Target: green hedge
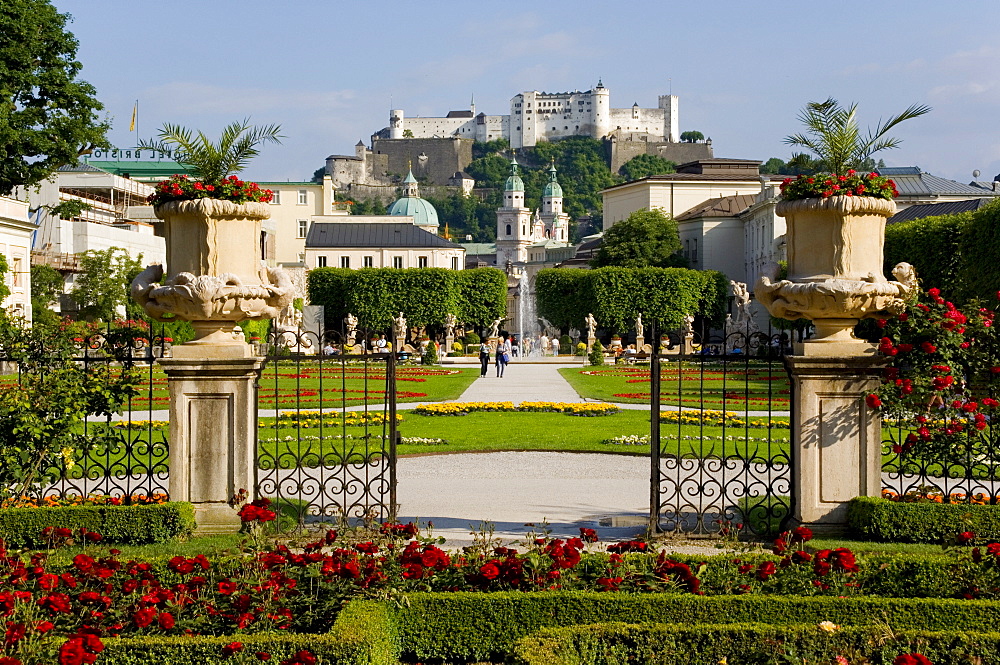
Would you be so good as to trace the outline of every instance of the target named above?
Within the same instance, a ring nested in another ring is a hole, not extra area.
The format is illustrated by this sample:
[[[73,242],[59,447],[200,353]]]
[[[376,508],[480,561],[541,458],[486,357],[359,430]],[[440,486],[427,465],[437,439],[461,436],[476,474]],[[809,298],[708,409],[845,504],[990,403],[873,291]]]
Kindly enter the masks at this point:
[[[137,545],[164,542],[193,531],[195,525],[193,505],[179,501],[161,504],[125,506],[86,506],[19,508],[6,508],[0,512],[0,536],[12,548],[38,547],[45,543],[39,536],[43,529],[50,526],[77,529],[84,527],[101,535],[104,543]]]
[[[527,665],[617,665],[621,663],[639,663],[659,665],[708,665],[726,661],[729,665],[760,665],[781,662],[832,662],[836,656],[853,653],[863,654],[875,665],[890,665],[900,653],[919,652],[930,658],[934,665],[966,665],[973,662],[1000,663],[1000,632],[939,632],[920,630],[905,630],[889,635],[882,629],[846,627],[829,634],[813,624],[776,626],[757,623],[688,625],[606,623],[541,630],[536,634],[519,640],[515,648],[515,661]]]
[[[391,269],[387,268],[354,270],[333,268],[318,268],[308,272],[307,286],[310,304],[324,306],[327,325],[338,331],[347,312],[354,313],[362,328],[383,329],[390,327],[393,318],[402,310],[410,326],[443,326],[447,314],[452,313],[462,322],[481,328],[506,315],[506,275],[501,271],[489,268],[456,271],[440,268]]]
[[[980,540],[1000,541],[1000,506],[963,504],[914,503],[898,502],[876,497],[859,497],[850,501],[848,515],[850,527],[864,538],[887,541],[941,544],[961,532],[973,531]]]
[[[891,276],[893,267],[900,262],[908,262],[914,266],[925,288],[938,287],[946,299],[957,299],[958,274],[962,263],[961,244],[963,233],[972,219],[972,213],[966,213],[930,217],[887,225],[885,234],[884,257],[884,274]]]
[[[657,326],[661,331],[679,328],[685,315],[699,313],[710,319],[714,325],[720,325],[724,315],[729,285],[724,275],[716,271],[701,271],[682,268],[630,268],[606,267],[594,270],[572,269],[548,269],[540,271],[536,279],[536,290],[539,314],[555,325],[564,328],[581,327],[588,312],[593,313],[601,328],[611,332],[625,334],[633,331],[637,314],[641,311],[646,327],[647,339],[651,331],[649,326]]]
[[[236,641],[243,643],[243,653],[252,655],[247,662],[261,662],[251,654],[263,651],[271,655],[270,663],[278,663],[305,648],[329,665],[398,665],[400,650],[387,604],[371,601],[355,601],[342,610],[329,634],[305,634],[271,633],[247,635],[180,637],[156,637],[150,636],[105,640],[106,647],[100,658],[101,665],[202,665],[219,661],[222,647]]]
[[[908,599],[863,597],[719,596],[709,597],[689,595],[564,592],[506,593],[474,593],[410,594],[408,606],[396,609],[395,623],[403,653],[416,659],[483,660],[511,653],[517,640],[543,628],[618,621],[698,624],[725,622],[740,623],[756,622],[783,625],[803,623],[817,624],[828,619],[838,624],[864,626],[876,621],[885,621],[895,629],[990,631],[1000,624],[1000,602],[941,599]]]

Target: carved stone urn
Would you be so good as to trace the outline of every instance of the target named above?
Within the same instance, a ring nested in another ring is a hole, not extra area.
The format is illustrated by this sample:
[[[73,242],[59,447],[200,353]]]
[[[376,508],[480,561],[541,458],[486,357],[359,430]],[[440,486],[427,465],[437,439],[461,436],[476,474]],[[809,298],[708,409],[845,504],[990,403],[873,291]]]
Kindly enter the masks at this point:
[[[155,320],[168,321],[177,318],[192,322],[197,337],[187,344],[230,347],[235,352],[247,346],[243,340],[232,335],[238,321],[275,318],[294,298],[294,289],[289,277],[282,269],[264,267],[259,258],[262,221],[270,216],[267,204],[254,202],[241,204],[217,199],[199,199],[187,201],[173,201],[156,206],[154,213],[164,221],[168,273],[165,280],[163,267],[157,264],[149,266],[132,281],[131,295]]]
[[[788,263],[788,277],[779,281],[777,265],[759,279],[755,289],[755,296],[773,316],[791,320],[806,318],[815,322],[816,334],[808,343],[850,345],[844,352],[858,354],[874,353],[874,347],[855,337],[852,330],[861,318],[884,318],[902,311],[904,304],[903,298],[917,285],[913,268],[907,264],[898,264],[892,272],[898,281],[888,281],[883,274],[883,244],[886,219],[896,211],[894,201],[875,197],[836,196],[825,198],[811,198],[778,202],[775,213],[787,219],[786,243]],[[832,352],[834,347],[825,347],[825,352]]]

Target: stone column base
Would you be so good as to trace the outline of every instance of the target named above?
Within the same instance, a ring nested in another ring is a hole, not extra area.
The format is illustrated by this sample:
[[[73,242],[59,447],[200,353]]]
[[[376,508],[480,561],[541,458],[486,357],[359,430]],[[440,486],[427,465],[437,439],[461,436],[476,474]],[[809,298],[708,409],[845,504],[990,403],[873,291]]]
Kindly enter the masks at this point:
[[[168,378],[170,397],[170,462],[169,491],[171,500],[194,503],[198,535],[237,532],[241,521],[228,501],[241,490],[246,490],[252,499],[256,482],[257,404],[256,383],[265,361],[257,358],[209,357],[191,357],[187,349],[176,357],[159,361]],[[202,346],[198,349],[205,352],[212,347]]]
[[[794,399],[791,420],[793,518],[796,523],[808,526],[816,532],[837,533],[847,531],[847,503],[856,496],[879,496],[881,492],[881,416],[866,405],[865,396],[878,388],[882,370],[889,360],[882,357],[821,357],[813,355],[785,357],[785,364],[791,375]]]
[[[594,336],[588,336],[587,339],[587,352],[589,353],[592,349],[593,346],[596,341],[596,337]]]

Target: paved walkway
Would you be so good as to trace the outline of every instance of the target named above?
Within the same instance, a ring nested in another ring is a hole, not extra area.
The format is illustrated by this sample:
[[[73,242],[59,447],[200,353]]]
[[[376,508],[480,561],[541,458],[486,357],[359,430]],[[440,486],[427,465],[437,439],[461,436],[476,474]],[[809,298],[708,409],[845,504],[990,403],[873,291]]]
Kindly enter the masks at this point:
[[[488,367],[487,377],[478,377],[456,401],[462,402],[479,401],[510,401],[518,404],[524,401],[579,402],[584,401],[557,370],[563,367],[579,367],[579,365],[565,365],[528,363],[514,359],[505,369],[503,377],[497,377],[496,366],[492,364]]]

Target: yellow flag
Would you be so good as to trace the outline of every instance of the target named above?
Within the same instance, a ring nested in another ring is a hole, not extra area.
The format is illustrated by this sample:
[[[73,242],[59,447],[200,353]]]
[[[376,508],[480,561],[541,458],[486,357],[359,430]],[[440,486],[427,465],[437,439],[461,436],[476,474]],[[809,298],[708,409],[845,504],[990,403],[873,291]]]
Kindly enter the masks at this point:
[[[130,125],[130,132],[135,131],[137,116],[137,101],[133,110]]]

